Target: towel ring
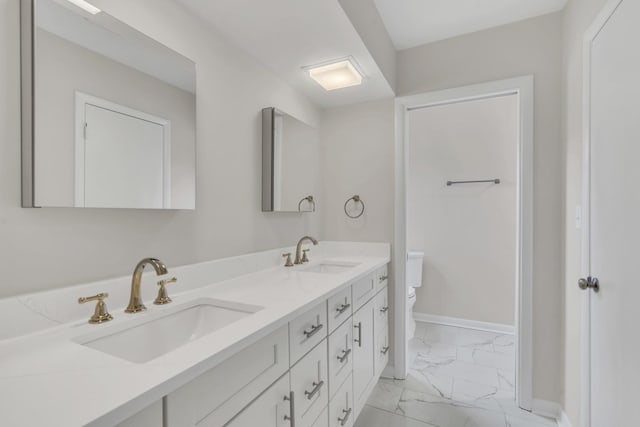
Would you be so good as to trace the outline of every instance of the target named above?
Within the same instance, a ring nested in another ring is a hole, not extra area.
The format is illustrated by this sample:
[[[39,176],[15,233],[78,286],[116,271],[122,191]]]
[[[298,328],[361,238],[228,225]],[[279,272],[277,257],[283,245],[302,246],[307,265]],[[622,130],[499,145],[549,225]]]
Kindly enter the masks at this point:
[[[308,211],[303,211],[301,210],[301,206],[304,201],[306,201],[312,205],[312,209],[311,212],[315,212],[316,205],[315,202],[314,197],[311,195],[308,196],[300,200],[298,206],[298,211],[301,212],[310,212]]]
[[[359,195],[354,195],[354,196],[348,199],[347,200],[344,205],[344,209],[345,213],[349,218],[356,219],[360,217],[364,214],[365,210],[365,205]],[[355,215],[350,215],[348,211],[347,210],[347,205],[348,205],[351,200],[355,203],[360,203],[362,207],[362,208],[359,214]]]

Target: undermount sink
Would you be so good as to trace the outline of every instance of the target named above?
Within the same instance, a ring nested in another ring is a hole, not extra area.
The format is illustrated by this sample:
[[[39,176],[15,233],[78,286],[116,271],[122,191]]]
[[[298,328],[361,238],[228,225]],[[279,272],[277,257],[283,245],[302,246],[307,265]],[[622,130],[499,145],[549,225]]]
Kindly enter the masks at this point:
[[[319,264],[310,266],[301,270],[303,272],[309,272],[331,274],[337,274],[342,273],[348,271],[358,265],[360,265],[356,263],[320,263]]]
[[[229,325],[262,309],[261,307],[227,301],[208,299],[199,299],[184,306],[169,314],[161,315],[143,323],[128,327],[124,326],[117,331],[98,337],[94,334],[74,340],[79,344],[136,363],[144,363],[159,357],[217,330]]]

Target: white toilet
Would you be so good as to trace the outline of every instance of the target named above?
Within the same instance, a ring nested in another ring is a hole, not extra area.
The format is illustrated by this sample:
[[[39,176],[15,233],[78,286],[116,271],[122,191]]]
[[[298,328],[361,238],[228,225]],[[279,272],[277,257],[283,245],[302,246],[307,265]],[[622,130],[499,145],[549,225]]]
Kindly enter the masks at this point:
[[[407,301],[407,338],[410,339],[414,337],[416,325],[413,314],[413,310],[416,300],[416,288],[421,287],[422,285],[422,272],[424,253],[422,252],[408,252],[406,271]]]

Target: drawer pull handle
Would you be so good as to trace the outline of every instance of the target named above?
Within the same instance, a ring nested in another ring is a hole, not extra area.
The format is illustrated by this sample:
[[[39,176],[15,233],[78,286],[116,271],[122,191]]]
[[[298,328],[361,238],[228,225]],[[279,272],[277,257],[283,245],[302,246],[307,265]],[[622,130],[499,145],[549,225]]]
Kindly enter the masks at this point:
[[[289,415],[284,415],[284,420],[288,420],[290,421],[290,425],[291,427],[295,427],[295,421],[294,410],[295,406],[294,401],[294,393],[292,390],[289,395],[284,397],[284,401],[289,401],[290,411]]]
[[[341,426],[344,426],[348,420],[352,412],[352,408],[350,408],[346,410],[343,409],[344,416],[342,418],[338,418],[338,422],[339,421]]]
[[[308,331],[305,330],[303,333],[308,338],[310,338],[323,328],[323,324],[319,324],[311,327],[312,328]]]
[[[382,282],[388,279],[388,275],[384,275],[379,277],[379,282]]]
[[[389,310],[389,306],[384,306],[386,307],[382,307],[380,310],[381,313],[385,313]]]
[[[347,349],[342,351],[342,355],[338,356],[337,357],[340,363],[344,363],[347,359],[347,358],[352,351],[351,349]]]
[[[319,383],[313,382],[313,384],[314,388],[310,391],[311,392],[307,391],[304,392],[308,400],[310,400],[319,392],[321,388],[324,384],[324,381],[317,382]]]
[[[358,329],[358,338],[353,340],[357,343],[358,343],[359,347],[362,347],[362,323],[360,322],[359,321],[357,325],[354,325],[354,328]]]
[[[384,347],[383,348],[381,351],[382,354],[385,355],[387,354],[390,349],[390,347],[388,346]]]
[[[343,314],[347,309],[351,307],[351,304],[349,303],[345,304],[343,304],[340,306],[336,308],[336,310],[338,313],[339,314]]]

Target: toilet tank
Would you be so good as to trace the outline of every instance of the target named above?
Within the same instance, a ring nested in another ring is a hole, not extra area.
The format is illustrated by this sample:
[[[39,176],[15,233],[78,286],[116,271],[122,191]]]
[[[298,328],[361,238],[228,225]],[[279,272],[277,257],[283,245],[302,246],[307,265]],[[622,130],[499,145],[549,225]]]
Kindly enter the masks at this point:
[[[424,253],[422,252],[408,252],[407,262],[406,281],[408,287],[422,287],[422,272]]]

